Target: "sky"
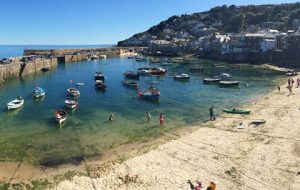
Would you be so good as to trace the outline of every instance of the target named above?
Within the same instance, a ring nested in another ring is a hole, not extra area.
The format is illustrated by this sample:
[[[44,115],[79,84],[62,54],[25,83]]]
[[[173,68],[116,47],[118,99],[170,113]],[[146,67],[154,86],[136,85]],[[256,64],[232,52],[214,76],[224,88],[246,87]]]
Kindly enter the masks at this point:
[[[0,45],[87,45],[114,44],[135,34],[146,30],[171,16],[206,11],[216,6],[227,5],[269,4],[290,3],[297,2],[297,0],[196,0],[0,0],[1,11],[0,22]]]

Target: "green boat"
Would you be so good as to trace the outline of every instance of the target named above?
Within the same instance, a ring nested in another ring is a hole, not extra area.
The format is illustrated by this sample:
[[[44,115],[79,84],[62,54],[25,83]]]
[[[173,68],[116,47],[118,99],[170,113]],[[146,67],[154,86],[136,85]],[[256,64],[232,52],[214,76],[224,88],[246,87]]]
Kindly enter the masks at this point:
[[[235,114],[250,114],[251,112],[252,111],[245,110],[231,109],[224,109],[223,112]]]

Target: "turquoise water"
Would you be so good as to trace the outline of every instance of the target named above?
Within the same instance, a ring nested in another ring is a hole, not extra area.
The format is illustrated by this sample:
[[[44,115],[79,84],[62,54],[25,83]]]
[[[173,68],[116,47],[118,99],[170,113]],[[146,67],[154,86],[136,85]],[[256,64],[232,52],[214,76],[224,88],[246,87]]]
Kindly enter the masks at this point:
[[[204,72],[191,74],[190,82],[174,81],[172,75],[176,72],[188,72],[190,64],[167,66],[168,75],[164,77],[146,76],[140,77],[140,89],[146,89],[152,84],[160,89],[161,95],[159,104],[145,101],[138,98],[136,90],[122,86],[123,72],[149,63],[138,63],[126,58],[111,58],[106,60],[87,61],[65,64],[61,64],[50,72],[27,76],[22,79],[12,79],[0,88],[0,105],[3,109],[0,113],[0,161],[18,161],[23,160],[30,163],[49,166],[78,160],[85,156],[97,156],[101,158],[101,154],[107,150],[125,143],[131,143],[161,136],[158,118],[160,113],[165,113],[165,122],[164,131],[172,130],[189,125],[202,122],[208,118],[208,106],[214,105],[218,114],[224,108],[231,108],[255,100],[273,89],[282,78],[280,73],[247,65],[243,66],[240,70],[234,69],[227,70],[234,76],[232,80],[241,80],[240,88],[221,88],[216,85],[203,85],[202,78],[220,73],[221,69],[214,68],[213,64],[218,63],[230,67],[224,63],[209,61],[202,62],[205,68]],[[64,108],[64,102],[67,88],[76,85],[70,84],[70,80],[77,82],[85,82],[84,86],[79,87],[81,94],[79,100],[79,109],[74,112],[68,112],[68,121],[59,128],[54,119],[54,112],[59,109]],[[105,73],[108,87],[105,93],[94,89],[94,72],[101,70]],[[25,107],[15,111],[8,111],[4,108],[7,103],[19,95],[25,98]],[[41,101],[33,101],[32,96],[32,91],[37,84],[46,89],[46,98]],[[151,112],[152,118],[150,124],[146,120],[146,111]],[[115,117],[113,123],[107,120],[111,112]]]
[[[111,47],[114,45],[0,45],[0,59],[3,58],[11,57],[22,56],[25,49],[55,49],[74,48],[102,48]]]

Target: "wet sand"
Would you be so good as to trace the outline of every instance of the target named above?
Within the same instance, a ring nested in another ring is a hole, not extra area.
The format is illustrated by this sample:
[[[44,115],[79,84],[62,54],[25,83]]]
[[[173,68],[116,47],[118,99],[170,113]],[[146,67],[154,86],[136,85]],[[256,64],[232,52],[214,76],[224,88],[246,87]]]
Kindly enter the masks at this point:
[[[252,111],[251,115],[237,115],[223,114],[214,121],[197,126],[197,130],[190,134],[181,137],[172,133],[164,133],[165,138],[174,139],[155,148],[135,153],[130,153],[131,156],[105,163],[91,162],[88,168],[88,176],[75,176],[72,181],[66,180],[61,182],[53,188],[61,190],[88,189],[189,189],[187,182],[188,178],[193,182],[199,178],[205,188],[210,181],[217,181],[217,189],[289,189],[293,190],[300,189],[300,175],[296,175],[300,170],[300,101],[300,88],[294,88],[295,95],[288,96],[286,84],[281,86],[281,92],[274,91],[261,99],[243,107]],[[267,123],[256,126],[250,124],[253,119],[265,119]],[[246,129],[239,129],[235,127],[242,122]]]

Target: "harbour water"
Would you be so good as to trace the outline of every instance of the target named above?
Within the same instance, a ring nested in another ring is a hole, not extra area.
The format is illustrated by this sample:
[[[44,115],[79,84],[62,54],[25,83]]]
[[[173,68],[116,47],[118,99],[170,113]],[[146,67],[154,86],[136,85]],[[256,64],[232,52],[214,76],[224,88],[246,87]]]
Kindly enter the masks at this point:
[[[214,105],[216,113],[220,114],[223,108],[232,108],[253,101],[274,89],[277,84],[281,82],[284,76],[277,72],[248,65],[243,65],[240,69],[232,68],[226,63],[211,61],[202,61],[204,68],[204,73],[191,73],[191,80],[188,82],[174,81],[172,74],[183,72],[188,72],[192,64],[179,64],[163,67],[169,70],[167,76],[162,77],[150,76],[140,76],[140,89],[145,89],[153,85],[161,90],[160,100],[158,104],[142,100],[137,97],[137,90],[122,86],[123,74],[126,70],[134,70],[138,67],[149,64],[148,62],[136,62],[131,59],[115,57],[104,60],[86,61],[67,64],[59,64],[57,68],[45,73],[39,73],[27,76],[22,79],[14,79],[7,81],[5,85],[0,87],[0,105],[2,109],[0,113],[0,161],[23,161],[34,164],[47,166],[70,162],[84,156],[96,156],[100,157],[103,152],[123,144],[137,142],[161,136],[158,117],[161,112],[165,115],[165,123],[163,130],[168,131],[200,123],[207,119],[209,106]],[[75,112],[68,111],[68,121],[59,127],[54,118],[54,112],[59,109],[65,109],[64,104],[66,97],[66,88],[75,87],[75,82],[84,82],[84,86],[77,87],[81,93],[79,100],[79,107]],[[224,65],[233,76],[232,80],[241,80],[240,88],[221,88],[217,85],[204,85],[201,79],[221,73],[223,68],[215,68],[214,64]],[[108,88],[104,93],[94,88],[94,73],[101,70],[105,75]],[[5,107],[6,103],[12,100],[18,96],[24,96],[25,104],[23,108],[13,111],[7,111]],[[40,86],[46,89],[46,96],[43,100],[37,101],[32,100],[32,92],[35,86]],[[145,111],[151,114],[152,120],[147,123]],[[114,113],[114,121],[110,122],[108,120],[110,113]]]

